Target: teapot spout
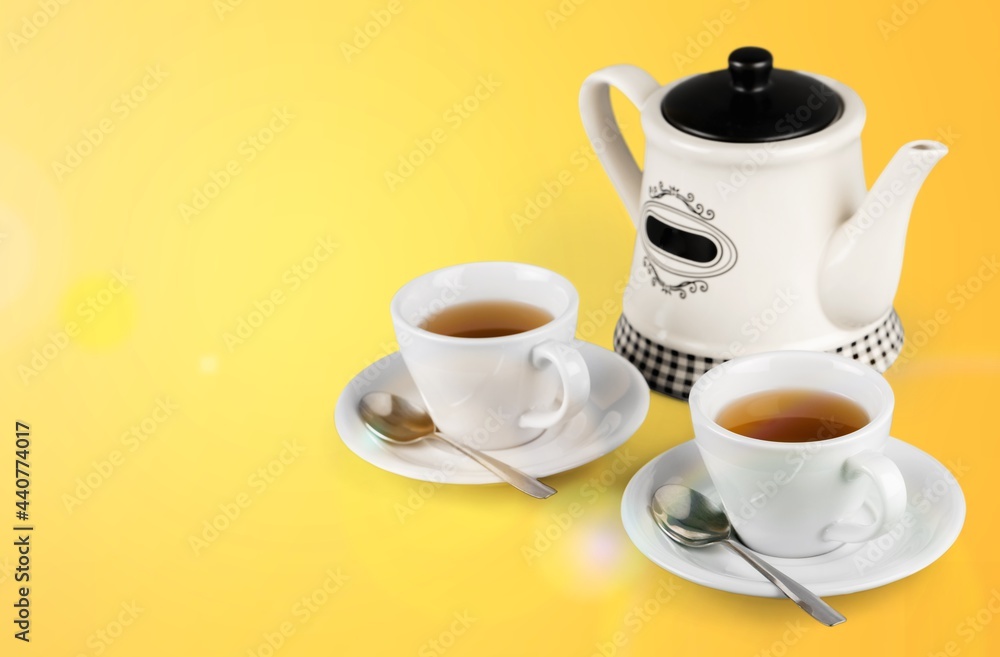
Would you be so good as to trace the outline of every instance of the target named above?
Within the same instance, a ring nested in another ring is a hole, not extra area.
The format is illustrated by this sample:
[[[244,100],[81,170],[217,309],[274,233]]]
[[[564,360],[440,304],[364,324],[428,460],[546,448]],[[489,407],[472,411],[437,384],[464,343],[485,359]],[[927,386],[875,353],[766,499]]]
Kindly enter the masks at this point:
[[[935,141],[923,140],[908,143],[899,150],[879,177],[854,215],[837,228],[829,241],[820,272],[820,297],[824,311],[835,324],[848,328],[865,326],[883,317],[891,308],[901,274],[906,233],[912,207],[919,189],[932,168],[949,151],[945,145]]]

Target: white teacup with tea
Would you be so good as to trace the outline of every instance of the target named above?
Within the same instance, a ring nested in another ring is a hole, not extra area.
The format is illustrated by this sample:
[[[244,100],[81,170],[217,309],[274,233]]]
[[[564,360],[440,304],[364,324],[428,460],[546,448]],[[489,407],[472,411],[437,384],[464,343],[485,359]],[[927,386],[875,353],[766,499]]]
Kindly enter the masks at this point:
[[[479,262],[454,266],[425,274],[401,287],[391,302],[391,315],[403,359],[438,430],[471,446],[484,449],[501,449],[522,445],[581,412],[590,395],[590,379],[585,361],[572,343],[577,321],[578,295],[571,283],[560,275],[537,266],[508,262]]]
[[[872,368],[842,356],[818,352],[778,351],[741,357],[715,367],[700,378],[691,390],[690,403],[696,444],[724,506],[742,542],[758,552],[777,557],[809,557],[827,553],[847,543],[861,543],[883,535],[899,522],[906,507],[906,486],[898,466],[882,453],[888,440],[894,402],[893,392],[885,379]],[[870,523],[855,517],[867,506]]]

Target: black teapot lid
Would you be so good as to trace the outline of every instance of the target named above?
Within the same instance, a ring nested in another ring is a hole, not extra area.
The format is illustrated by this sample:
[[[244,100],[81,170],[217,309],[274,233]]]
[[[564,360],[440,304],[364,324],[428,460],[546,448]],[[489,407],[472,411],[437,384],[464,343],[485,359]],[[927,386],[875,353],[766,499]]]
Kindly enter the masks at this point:
[[[773,68],[773,59],[770,51],[757,47],[741,47],[730,54],[727,69],[694,76],[671,89],[664,97],[661,107],[664,118],[673,126],[692,135],[711,140],[742,143],[770,142],[804,136],[820,131],[836,120],[843,112],[843,100],[836,92],[818,79],[793,71]]]

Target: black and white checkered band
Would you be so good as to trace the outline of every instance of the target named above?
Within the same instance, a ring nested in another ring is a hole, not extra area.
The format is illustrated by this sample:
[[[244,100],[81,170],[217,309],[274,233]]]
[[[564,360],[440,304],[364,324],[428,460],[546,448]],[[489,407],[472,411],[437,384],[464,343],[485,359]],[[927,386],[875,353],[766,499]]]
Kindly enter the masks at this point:
[[[646,338],[633,328],[623,314],[616,327],[614,338],[614,350],[624,356],[638,368],[652,389],[679,399],[686,400],[695,381],[709,369],[725,361],[724,359],[686,353],[665,347]],[[880,372],[884,372],[895,360],[902,349],[904,333],[898,316],[894,310],[874,331],[849,344],[829,351],[864,362]]]

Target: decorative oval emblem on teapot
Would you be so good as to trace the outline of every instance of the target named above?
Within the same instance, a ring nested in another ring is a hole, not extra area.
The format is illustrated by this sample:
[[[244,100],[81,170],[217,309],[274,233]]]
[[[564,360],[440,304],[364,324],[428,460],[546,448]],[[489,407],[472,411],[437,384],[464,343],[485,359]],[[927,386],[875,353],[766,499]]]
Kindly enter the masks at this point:
[[[683,195],[674,187],[664,187],[661,182],[658,187],[650,187],[650,199],[642,207],[643,224],[639,234],[651,266],[663,271],[661,275],[655,272],[664,284],[663,275],[670,274],[685,279],[703,279],[720,275],[733,267],[737,260],[736,247],[728,236],[710,223],[716,217],[713,211],[695,202],[693,194]],[[686,281],[671,284],[675,286],[685,285]]]

